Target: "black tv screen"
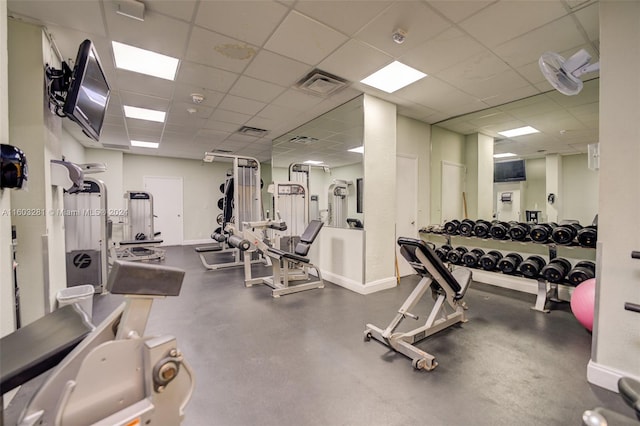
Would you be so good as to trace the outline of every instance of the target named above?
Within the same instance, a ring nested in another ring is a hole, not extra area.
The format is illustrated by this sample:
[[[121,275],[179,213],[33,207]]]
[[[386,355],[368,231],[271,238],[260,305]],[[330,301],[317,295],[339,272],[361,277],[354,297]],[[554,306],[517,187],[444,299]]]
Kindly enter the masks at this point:
[[[75,65],[72,74],[72,78],[63,109],[65,115],[80,125],[86,135],[95,141],[99,140],[106,111],[110,96],[110,88],[93,43],[89,40],[84,40],[79,47]]]
[[[514,160],[510,161],[498,162],[494,164],[494,182],[506,182],[525,181],[526,177],[525,160]]]

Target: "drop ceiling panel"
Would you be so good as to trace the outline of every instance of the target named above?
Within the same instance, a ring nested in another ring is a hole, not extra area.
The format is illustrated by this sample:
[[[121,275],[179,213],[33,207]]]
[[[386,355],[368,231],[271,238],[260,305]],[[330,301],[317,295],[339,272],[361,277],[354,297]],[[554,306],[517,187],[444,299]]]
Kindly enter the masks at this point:
[[[305,110],[314,106],[322,102],[323,98],[306,94],[294,89],[289,89],[282,94],[273,101],[273,105],[281,106],[287,108],[297,110]]]
[[[194,142],[199,143],[207,142],[210,143],[220,143],[229,137],[231,133],[218,131],[213,130],[201,129],[194,138]]]
[[[450,20],[457,23],[474,14],[485,7],[494,2],[493,0],[489,1],[473,0],[461,0],[453,1],[448,0],[444,1],[428,1],[429,5],[441,13]]]
[[[203,88],[194,84],[182,83],[175,83],[175,89],[173,99],[178,102],[189,103],[194,107],[204,106],[213,108],[217,106],[224,96],[223,93]],[[193,102],[192,94],[200,94],[204,96],[204,100],[199,104]]]
[[[459,23],[460,27],[483,44],[490,47],[494,47],[526,33],[565,15],[566,11],[560,1],[550,0],[545,2],[531,1],[503,1],[497,2],[483,9],[474,15]]]
[[[149,134],[153,134],[159,137],[161,136],[164,127],[164,123],[160,123],[144,120],[126,118],[125,120],[129,134],[131,135],[133,131],[140,132],[149,132]]]
[[[560,52],[569,49],[573,49],[587,42],[577,27],[572,17],[567,16],[563,18],[495,47],[493,51],[506,61],[511,67],[519,67],[538,60],[541,54],[548,51]]]
[[[574,15],[577,19],[580,24],[585,31],[590,41],[595,41],[599,39],[599,5],[596,1],[594,3],[580,10],[576,11]]]
[[[205,129],[230,133],[237,131],[240,125],[232,123],[226,122],[218,121],[214,119],[208,119],[204,127]]]
[[[258,50],[255,46],[248,45],[239,41],[211,31],[195,27],[192,32],[188,47],[186,54],[186,59],[193,62],[238,73],[241,73]],[[240,60],[233,56],[238,53]]]
[[[454,87],[439,79],[429,76],[418,81],[394,93],[398,98],[409,100],[425,106],[432,107],[433,102],[438,99],[444,97],[449,93],[455,90]]]
[[[196,24],[223,34],[257,45],[262,45],[281,21],[288,11],[287,7],[278,3],[263,1],[245,1],[201,1],[196,18]]]
[[[393,61],[392,57],[362,42],[352,39],[346,43],[320,63],[318,68],[348,80],[353,81],[359,81],[386,65]]]
[[[285,120],[296,114],[296,112],[289,108],[285,108],[277,105],[270,104],[261,111],[259,115],[261,117],[278,121],[279,120]]]
[[[498,56],[487,50],[451,67],[436,73],[437,77],[453,86],[458,87],[468,86],[474,84],[478,84],[510,69]]]
[[[189,62],[182,62],[178,72],[177,81],[183,83],[196,85],[200,87],[220,92],[227,92],[238,78],[237,74],[219,69],[193,63]]]
[[[106,33],[103,23],[101,8],[101,4],[97,2],[61,1],[44,1],[32,0],[28,1],[20,0],[13,0],[5,2],[8,9],[8,16],[12,16],[13,13],[24,15],[37,19],[46,24],[51,23],[63,27],[70,28],[87,33],[97,34],[104,37]],[[73,9],[73,13],[68,12]],[[82,19],[77,18],[82,15]]]
[[[484,52],[485,48],[475,40],[462,32],[456,28],[450,28],[442,33],[409,51],[400,57],[400,61],[404,63],[428,74],[433,74],[443,70],[463,61],[469,57]]]
[[[270,132],[277,124],[273,120],[257,116],[255,116],[245,123],[247,126],[259,128],[267,130]]]
[[[107,26],[110,36],[116,41],[177,58],[182,58],[189,31],[189,24],[179,20],[151,12],[146,14],[144,21],[137,21],[116,13],[117,6],[115,2],[104,2]],[[89,3],[87,2],[75,2],[79,3]]]
[[[161,142],[162,129],[158,130],[138,128],[129,128],[128,132],[130,140],[146,141],[153,142]]]
[[[354,37],[383,51],[395,58],[399,57],[448,28],[451,24],[437,14],[424,3],[409,1],[398,1],[384,11],[359,31]],[[399,27],[408,33],[403,44],[397,44],[392,39],[392,33]]]
[[[529,86],[527,81],[514,71],[510,70],[507,70],[480,82],[472,82],[465,84],[461,84],[459,87],[466,92],[480,99],[488,98],[505,93],[509,93],[518,89]]]
[[[172,96],[174,88],[174,82],[167,80],[143,75],[138,73],[122,70],[118,70],[116,73],[116,82],[117,86],[121,92],[138,93],[142,95],[155,96],[161,98],[170,99]]]
[[[147,10],[163,14],[189,22],[193,16],[197,2],[196,0],[173,0],[169,1],[163,0],[146,0],[144,3]]]
[[[167,122],[178,123],[184,123],[193,121],[195,123],[199,123],[199,121],[194,119],[208,119],[211,115],[214,109],[214,108],[202,104],[198,105],[192,103],[180,102],[174,102],[169,110]],[[193,112],[189,112],[190,109]]]
[[[266,49],[311,65],[315,65],[321,61],[329,54],[345,42],[347,37],[336,31],[295,11],[292,11],[265,44]]]
[[[272,101],[286,89],[275,84],[245,76],[241,76],[236,82],[228,93],[249,99],[253,99],[261,102],[268,103]]]
[[[538,89],[534,86],[529,85],[524,87],[523,87],[497,95],[486,98],[483,99],[483,102],[489,106],[497,106],[512,102],[517,100],[523,98],[535,95],[539,93]]]
[[[384,9],[389,6],[392,2],[388,1],[330,1],[302,0],[296,4],[295,9],[310,17],[315,19],[345,34],[351,36],[355,33]]]
[[[245,123],[252,117],[252,115],[244,114],[236,112],[223,110],[221,109],[216,109],[210,118],[215,121],[219,121],[231,123],[241,125]]]
[[[228,111],[237,112],[249,115],[255,115],[267,105],[265,103],[232,95],[228,95],[219,103],[219,108],[223,109]]]
[[[309,66],[298,61],[261,49],[245,71],[245,75],[286,87],[291,86],[311,70]]]
[[[154,97],[141,94],[124,91],[120,91],[120,100],[123,105],[125,105],[167,112],[169,107],[170,100],[158,97]]]

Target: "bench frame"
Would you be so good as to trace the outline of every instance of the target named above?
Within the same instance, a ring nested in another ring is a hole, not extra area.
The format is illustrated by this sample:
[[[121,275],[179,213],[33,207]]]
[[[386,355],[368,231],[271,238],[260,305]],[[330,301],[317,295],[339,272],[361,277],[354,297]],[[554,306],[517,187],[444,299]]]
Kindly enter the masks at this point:
[[[433,370],[438,364],[433,355],[413,345],[425,338],[456,324],[467,322],[465,311],[467,307],[462,298],[471,280],[471,272],[465,268],[458,268],[445,279],[442,275],[448,273],[447,269],[428,246],[419,240],[399,239],[400,246],[411,241],[416,246],[414,259],[407,259],[422,278],[418,284],[399,309],[397,314],[385,329],[380,328],[372,324],[367,324],[364,334],[364,340],[368,341],[373,338],[394,350],[412,359],[412,366],[416,369]],[[419,318],[410,311],[418,304],[429,288],[435,301],[434,305],[428,317],[423,325],[406,332],[395,332],[406,316],[418,320]],[[446,283],[453,278],[460,286],[458,292]],[[436,261],[442,265],[435,266]]]

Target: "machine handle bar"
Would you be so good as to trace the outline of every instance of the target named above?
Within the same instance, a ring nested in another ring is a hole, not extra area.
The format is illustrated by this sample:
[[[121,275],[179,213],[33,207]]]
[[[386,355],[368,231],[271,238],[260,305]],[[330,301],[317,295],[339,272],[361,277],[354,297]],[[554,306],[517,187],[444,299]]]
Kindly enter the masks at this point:
[[[630,303],[632,302],[626,302],[624,306],[624,309],[630,311],[640,313],[640,304]]]

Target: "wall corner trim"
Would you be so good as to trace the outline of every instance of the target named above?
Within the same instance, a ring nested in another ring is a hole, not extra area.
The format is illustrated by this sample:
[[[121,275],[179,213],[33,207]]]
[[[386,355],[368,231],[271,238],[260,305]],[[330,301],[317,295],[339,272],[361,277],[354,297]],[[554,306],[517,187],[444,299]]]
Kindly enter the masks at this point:
[[[636,380],[640,381],[640,377],[634,376],[630,374],[614,368],[606,366],[590,360],[587,367],[587,378],[588,382],[611,391],[618,393],[618,380],[623,377],[630,377]]]

